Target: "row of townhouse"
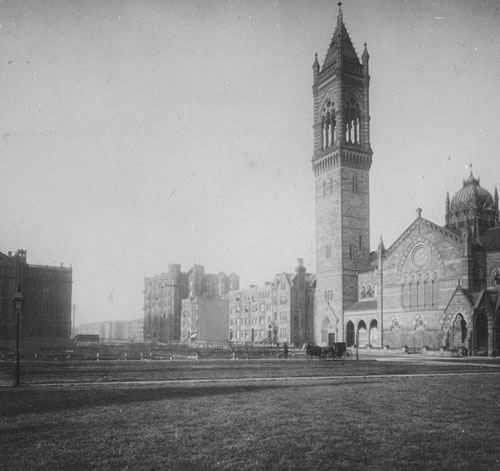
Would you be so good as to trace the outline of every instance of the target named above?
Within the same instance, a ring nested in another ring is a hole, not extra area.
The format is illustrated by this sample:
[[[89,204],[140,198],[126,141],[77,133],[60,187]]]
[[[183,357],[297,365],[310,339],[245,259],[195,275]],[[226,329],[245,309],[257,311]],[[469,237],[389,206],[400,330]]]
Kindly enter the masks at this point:
[[[300,258],[294,274],[284,273],[276,275],[272,282],[267,282],[263,287],[253,286],[246,290],[240,290],[229,293],[229,340],[238,343],[284,343],[297,346],[307,343],[313,342],[314,293],[315,289],[315,276],[307,272]]]

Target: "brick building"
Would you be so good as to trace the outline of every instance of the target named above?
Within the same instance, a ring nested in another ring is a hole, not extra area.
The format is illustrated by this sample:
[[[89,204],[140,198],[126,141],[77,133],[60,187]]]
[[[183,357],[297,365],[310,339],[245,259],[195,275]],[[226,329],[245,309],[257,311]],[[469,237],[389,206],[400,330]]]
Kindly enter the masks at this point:
[[[227,340],[227,327],[229,320],[229,306],[228,295],[212,296],[205,294],[182,300],[181,340],[186,341],[191,340],[205,342],[222,342]]]
[[[167,272],[153,277],[146,277],[144,281],[144,333],[146,342],[154,340],[161,342],[166,342],[179,340],[180,336],[180,324],[181,300],[187,297],[188,293],[188,281],[186,275],[181,272],[181,266],[178,264],[169,264]]]
[[[347,32],[340,7],[336,28],[323,65],[316,58],[313,65],[314,135],[314,150],[312,163],[316,184],[316,212],[317,272],[316,305],[314,324],[316,342],[324,346],[338,339],[352,346],[357,340],[360,346],[421,347],[493,355],[498,353],[500,344],[500,228],[497,190],[491,195],[472,174],[452,198],[446,195],[445,224],[441,226],[423,218],[421,209],[417,209],[417,217],[393,244],[386,250],[381,239],[377,252],[369,252],[369,172],[372,161],[369,128],[369,57],[366,45],[360,62]]]
[[[230,289],[239,289],[239,278],[237,274],[233,273],[226,275],[222,272],[218,274],[205,274],[203,265],[195,265],[187,272],[182,272],[179,264],[170,264],[167,273],[145,278],[144,299],[144,332],[146,341],[153,341],[166,342],[177,341],[184,338],[181,333],[182,300],[203,297],[210,299],[227,294]],[[183,333],[194,331],[186,325]]]
[[[12,301],[14,294],[20,285],[25,300],[21,317],[20,330],[21,339],[70,339],[71,333],[72,267],[61,267],[33,265],[27,264],[26,250],[19,250],[13,255],[0,253],[0,282],[1,290],[0,313],[0,340],[8,342],[16,338],[17,318]]]
[[[263,287],[253,286],[246,290],[232,291],[229,295],[229,339],[234,342],[269,343],[285,343],[302,346],[306,342],[311,342],[313,338],[313,322],[315,277],[307,272],[300,258],[295,274],[282,273],[275,276],[272,282],[268,282]]]

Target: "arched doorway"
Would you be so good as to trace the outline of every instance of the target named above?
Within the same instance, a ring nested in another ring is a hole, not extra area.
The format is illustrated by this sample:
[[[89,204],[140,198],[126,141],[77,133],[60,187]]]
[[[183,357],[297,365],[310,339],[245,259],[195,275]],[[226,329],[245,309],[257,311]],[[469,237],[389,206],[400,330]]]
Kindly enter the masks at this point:
[[[359,347],[363,347],[367,345],[368,343],[368,335],[366,323],[364,321],[360,321],[358,324],[358,345]]]
[[[321,328],[321,346],[329,346],[334,344],[337,340],[337,333],[334,324],[328,316],[323,321]]]
[[[489,338],[488,333],[488,319],[486,314],[483,310],[476,315],[475,321],[475,348],[476,354],[481,355],[488,355],[488,342]]]
[[[465,347],[468,348],[468,346],[464,344],[467,334],[467,325],[462,314],[458,313],[450,329],[449,348],[452,349],[457,349]]]
[[[347,347],[350,347],[354,345],[356,340],[355,339],[355,332],[354,325],[352,321],[349,321],[346,326],[346,343]]]
[[[369,334],[369,338],[368,343],[372,346],[379,346],[378,329],[378,323],[375,319],[371,321],[370,325]]]

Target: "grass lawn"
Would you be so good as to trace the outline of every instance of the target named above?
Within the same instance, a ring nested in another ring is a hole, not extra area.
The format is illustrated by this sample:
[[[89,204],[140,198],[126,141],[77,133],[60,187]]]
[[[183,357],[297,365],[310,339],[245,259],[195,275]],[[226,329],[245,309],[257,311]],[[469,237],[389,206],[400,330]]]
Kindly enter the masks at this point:
[[[262,382],[123,385],[101,382],[85,385],[27,386],[19,388],[0,388],[0,470],[42,470],[117,469],[140,470],[338,470],[470,470],[500,469],[500,375],[489,372],[479,375],[391,377],[369,376],[319,380],[279,380]],[[211,374],[218,377],[229,374],[214,364]],[[371,371],[389,371],[390,365],[371,365]],[[242,361],[238,366],[242,378],[247,367]],[[316,365],[304,363],[307,369],[314,372]]]
[[[28,385],[54,383],[133,381],[159,381],[166,380],[243,378],[270,377],[320,376],[353,375],[358,376],[363,375],[433,373],[477,372],[495,370],[500,372],[500,359],[491,359],[480,361],[415,361],[388,361],[380,362],[368,358],[359,361],[351,360],[322,361],[316,360],[244,360],[230,361],[226,360],[206,361],[155,361],[45,362],[41,361],[22,362],[21,375],[21,384]],[[8,386],[13,384],[14,372],[14,362],[0,362],[0,386]]]

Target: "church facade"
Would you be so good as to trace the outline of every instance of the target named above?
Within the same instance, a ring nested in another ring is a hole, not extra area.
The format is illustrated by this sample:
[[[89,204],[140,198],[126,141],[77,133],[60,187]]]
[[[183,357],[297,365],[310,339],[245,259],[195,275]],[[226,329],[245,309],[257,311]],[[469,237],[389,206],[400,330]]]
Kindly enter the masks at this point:
[[[369,57],[366,44],[360,61],[343,21],[340,3],[337,24],[325,60],[321,66],[316,55],[313,66],[314,132],[314,149],[312,164],[315,180],[316,218],[316,259],[317,265],[314,326],[316,344],[325,345],[338,341],[365,347],[442,350],[470,355],[496,355],[500,348],[500,230],[497,190],[491,195],[472,173],[452,198],[446,194],[445,225],[441,226],[424,218],[418,208],[416,218],[392,245],[386,249],[381,239],[377,252],[370,252],[369,201],[369,173],[372,162],[369,125]]]

